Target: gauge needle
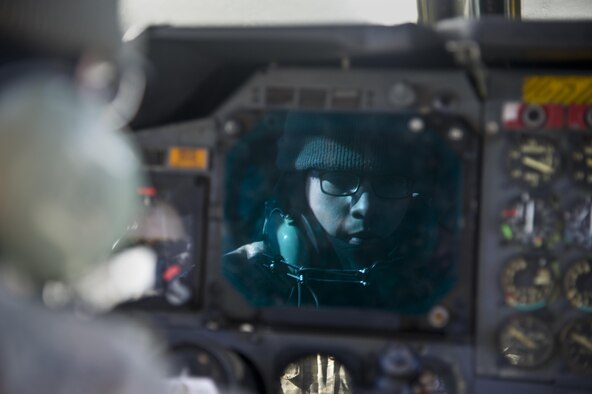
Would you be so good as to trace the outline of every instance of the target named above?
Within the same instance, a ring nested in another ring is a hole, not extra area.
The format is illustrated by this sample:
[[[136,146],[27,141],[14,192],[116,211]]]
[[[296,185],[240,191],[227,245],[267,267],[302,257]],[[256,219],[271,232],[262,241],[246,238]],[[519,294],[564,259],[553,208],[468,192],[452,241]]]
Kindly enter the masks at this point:
[[[551,281],[551,276],[549,270],[542,268],[538,270],[536,275],[534,279],[534,284],[537,285],[548,285]]]
[[[534,218],[535,210],[534,201],[530,200],[532,201],[528,201],[526,209],[525,228],[525,233],[530,235],[533,231],[534,225]]]
[[[590,351],[592,351],[592,340],[589,339],[584,336],[579,334],[573,333],[571,336],[572,339],[586,348]]]
[[[511,327],[509,331],[510,334],[517,339],[528,348],[533,350],[537,348],[537,346],[535,342],[529,338],[522,332],[514,327]]]
[[[522,159],[522,163],[526,166],[530,167],[543,173],[548,174],[552,174],[553,170],[552,166],[527,156]]]

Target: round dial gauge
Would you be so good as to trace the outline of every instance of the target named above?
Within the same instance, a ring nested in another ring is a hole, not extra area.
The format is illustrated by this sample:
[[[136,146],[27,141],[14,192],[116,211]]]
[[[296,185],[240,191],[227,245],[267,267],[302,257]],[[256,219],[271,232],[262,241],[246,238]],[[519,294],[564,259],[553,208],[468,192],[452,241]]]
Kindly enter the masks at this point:
[[[589,187],[592,186],[592,139],[588,138],[587,139],[579,140],[574,144],[574,149],[570,155],[572,167],[571,172],[572,179],[578,184]]]
[[[505,302],[509,305],[518,309],[529,310],[536,309],[545,306],[555,293],[557,273],[557,264],[552,260],[543,256],[519,257],[508,262],[505,266],[502,273],[501,281]]]
[[[580,246],[588,249],[592,249],[592,202],[589,198],[585,200],[582,200],[573,205],[571,209],[565,213],[565,238],[566,242]]]
[[[531,137],[527,137],[512,145],[508,151],[509,174],[511,178],[525,184],[530,187],[536,188],[550,182],[557,175],[560,164],[560,155],[552,142],[543,139]]]
[[[581,318],[571,322],[562,330],[561,337],[561,352],[566,362],[574,371],[588,374],[592,374],[592,318]]]
[[[168,356],[169,369],[168,374],[172,378],[181,376],[206,377],[211,379],[218,384],[224,387],[228,386],[232,377],[229,360],[226,360],[227,354],[222,355],[215,354],[207,350],[196,345],[185,345],[173,349]]]
[[[592,312],[592,263],[587,260],[582,260],[576,262],[569,267],[565,274],[564,281],[564,291],[566,297],[571,304],[577,308],[587,312]]]
[[[536,247],[549,246],[557,242],[560,236],[559,231],[560,227],[558,217],[551,203],[540,199],[535,199],[526,194],[519,199],[501,211],[502,218],[501,231],[502,235],[506,240]]]
[[[532,316],[526,315],[515,317],[508,321],[501,329],[499,339],[500,353],[511,366],[530,368],[539,366],[549,359],[553,351],[554,346],[553,335],[549,327],[541,320]]]
[[[450,394],[454,393],[456,394],[464,392],[464,382],[460,381],[459,376],[452,370],[451,366],[446,364],[440,360],[428,359],[430,360],[422,359],[423,366],[411,384],[411,393],[416,394]]]

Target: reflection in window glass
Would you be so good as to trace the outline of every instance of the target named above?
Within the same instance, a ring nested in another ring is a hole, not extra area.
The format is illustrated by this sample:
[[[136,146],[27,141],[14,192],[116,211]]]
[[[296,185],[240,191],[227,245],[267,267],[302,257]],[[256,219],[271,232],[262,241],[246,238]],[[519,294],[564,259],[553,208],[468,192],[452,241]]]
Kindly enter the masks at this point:
[[[341,307],[374,308],[409,314],[425,313],[455,286],[458,264],[462,187],[462,161],[434,129],[416,133],[407,128],[412,115],[381,115],[334,113],[269,113],[228,153],[225,192],[225,253],[223,267],[227,278],[253,305],[262,306]]]
[[[333,356],[329,355],[318,354],[302,358],[289,364],[285,369],[280,379],[281,391],[282,394],[303,394],[307,393],[322,394],[347,394],[352,392],[352,380],[350,374],[341,362]]]
[[[139,189],[138,194],[140,208],[139,213],[135,220],[129,224],[126,234],[114,246],[114,251],[118,256],[133,248],[140,247],[150,250],[155,258],[152,287],[143,294],[137,305],[151,305],[161,307],[184,304],[191,300],[195,293],[196,257],[200,247],[199,229],[203,224],[203,208],[207,189],[201,179],[190,174],[184,174],[160,172],[150,172],[151,184]],[[135,306],[131,303],[125,306]]]
[[[193,217],[189,214],[182,216],[169,200],[167,192],[159,194],[154,187],[146,187],[139,190],[142,200],[142,207],[140,216],[129,226],[127,236],[131,245],[141,245],[146,246],[153,250],[157,259],[155,281],[152,294],[164,294],[168,302],[177,306],[189,300],[191,293],[186,280],[188,274],[193,268],[193,252],[192,248],[193,230]]]

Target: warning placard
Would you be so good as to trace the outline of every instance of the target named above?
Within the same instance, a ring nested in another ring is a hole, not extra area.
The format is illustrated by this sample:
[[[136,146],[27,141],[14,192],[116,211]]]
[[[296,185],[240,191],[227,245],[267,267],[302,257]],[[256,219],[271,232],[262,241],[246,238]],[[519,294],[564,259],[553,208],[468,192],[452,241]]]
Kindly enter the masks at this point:
[[[208,168],[208,150],[204,148],[176,147],[170,147],[168,154],[168,167],[183,169],[204,170]]]
[[[531,76],[524,79],[523,87],[522,91],[523,101],[530,104],[560,104],[564,105],[579,104],[585,104],[592,105],[592,76]]]

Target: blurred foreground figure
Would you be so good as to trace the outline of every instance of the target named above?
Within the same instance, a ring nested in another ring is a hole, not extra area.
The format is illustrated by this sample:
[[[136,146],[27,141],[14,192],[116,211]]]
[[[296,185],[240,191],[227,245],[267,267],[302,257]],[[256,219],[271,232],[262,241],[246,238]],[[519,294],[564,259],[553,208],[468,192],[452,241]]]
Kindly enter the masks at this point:
[[[107,260],[114,241],[119,238],[134,215],[137,187],[140,183],[140,164],[131,145],[106,116],[106,98],[117,73],[113,64],[120,47],[116,1],[62,0],[46,2],[31,0],[0,0],[0,135],[0,348],[0,394],[163,393],[158,370],[148,346],[153,345],[140,328],[103,320],[80,319],[69,313],[48,310],[38,301],[42,298],[46,304],[57,304],[69,294],[65,289],[85,276],[96,264]]]

